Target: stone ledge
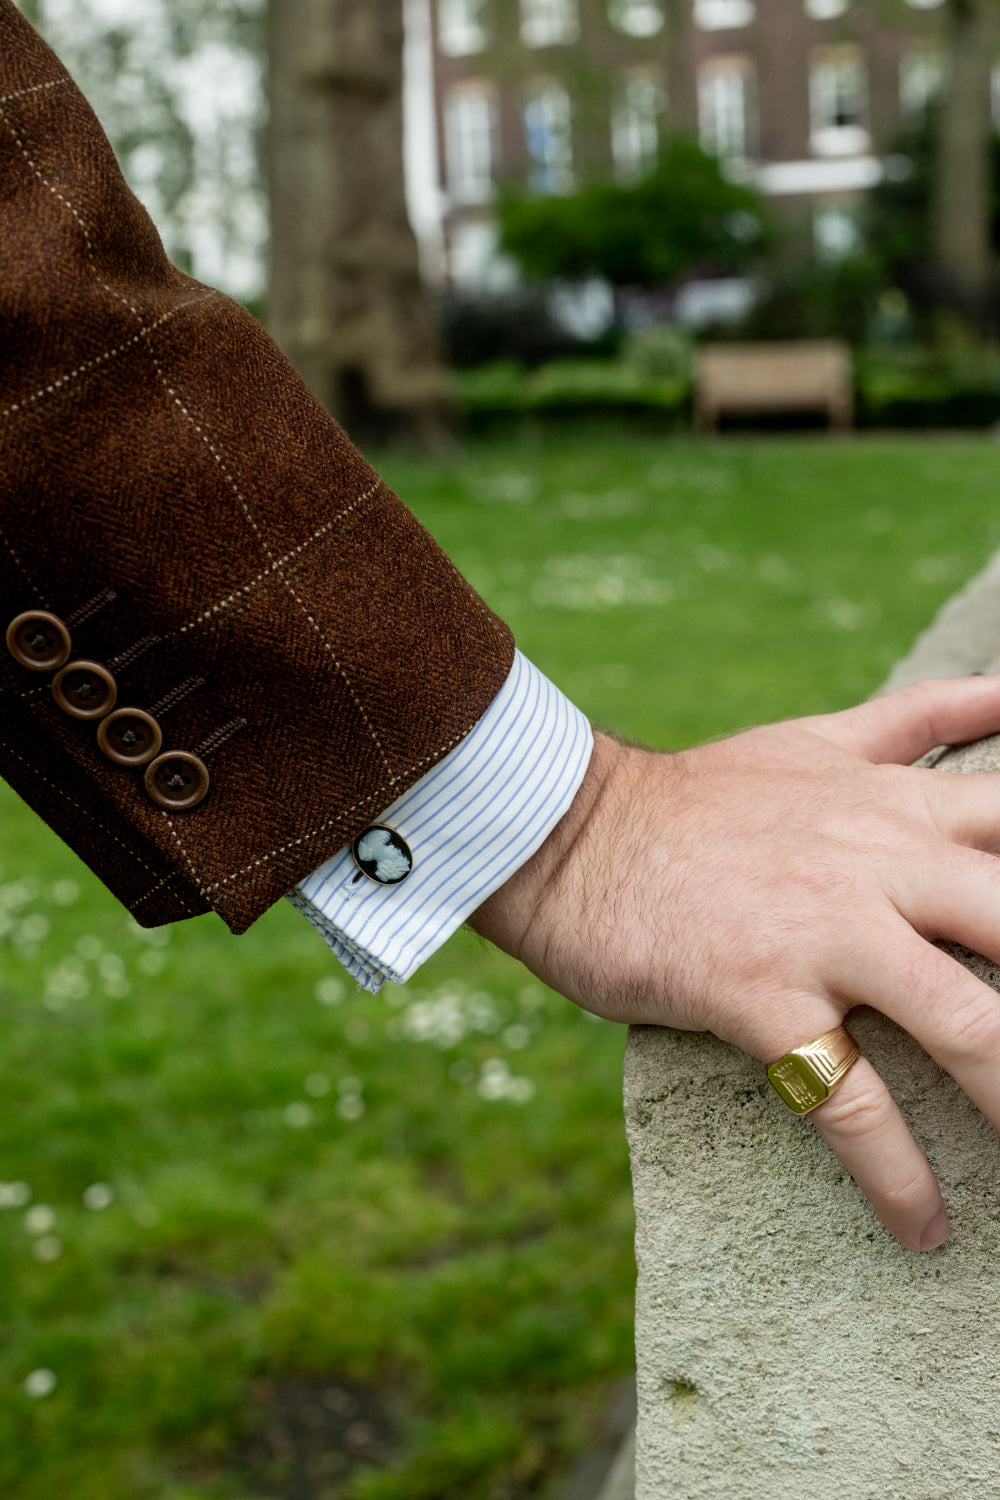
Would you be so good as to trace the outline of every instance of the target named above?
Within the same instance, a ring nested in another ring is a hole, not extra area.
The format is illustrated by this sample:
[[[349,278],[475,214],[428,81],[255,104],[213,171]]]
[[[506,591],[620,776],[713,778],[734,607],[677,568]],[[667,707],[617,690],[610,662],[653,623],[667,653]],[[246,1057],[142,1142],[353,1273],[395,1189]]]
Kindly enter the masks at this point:
[[[625,1057],[625,1104],[636,1201],[638,1403],[635,1500],[757,1500],[762,1492],[845,1492],[857,1500],[957,1500],[1000,1493],[1000,1346],[993,1312],[1000,1238],[1000,1140],[952,1081],[903,1033],[875,1010],[859,1009],[851,1013],[851,1030],[885,1078],[942,1183],[953,1221],[952,1240],[931,1255],[913,1256],[888,1236],[839,1163],[805,1121],[794,1119],[773,1096],[758,1064],[712,1037],[652,1028],[633,1028]],[[1000,556],[946,606],[891,675],[886,690],[920,678],[989,670],[1000,654]],[[999,737],[942,754],[940,769],[957,772],[1000,769]],[[1000,970],[957,948],[956,954],[1000,990]]]

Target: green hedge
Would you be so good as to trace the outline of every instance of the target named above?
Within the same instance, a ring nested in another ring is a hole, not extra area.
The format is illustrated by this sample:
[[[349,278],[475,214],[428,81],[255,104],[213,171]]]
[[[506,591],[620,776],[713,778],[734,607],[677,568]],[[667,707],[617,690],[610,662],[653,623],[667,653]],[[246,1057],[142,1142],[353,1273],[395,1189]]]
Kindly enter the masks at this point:
[[[453,374],[457,404],[474,425],[525,415],[561,417],[628,414],[670,419],[670,426],[689,418],[692,396],[691,378],[679,373],[669,377],[648,374],[635,362],[606,359],[557,359],[530,371],[515,361],[502,361]],[[857,426],[868,428],[958,427],[977,428],[1000,422],[1000,351],[981,347],[942,352],[915,347],[857,352],[854,365]]]

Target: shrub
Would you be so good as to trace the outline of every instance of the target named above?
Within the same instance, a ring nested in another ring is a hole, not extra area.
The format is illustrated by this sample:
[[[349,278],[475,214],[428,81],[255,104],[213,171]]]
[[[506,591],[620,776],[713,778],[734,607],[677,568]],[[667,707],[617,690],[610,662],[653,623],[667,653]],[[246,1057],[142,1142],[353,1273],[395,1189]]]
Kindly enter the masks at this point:
[[[536,199],[508,190],[501,202],[502,248],[517,259],[527,275],[538,278],[577,280],[597,275],[617,286],[670,286],[692,272],[709,270],[734,274],[747,269],[761,254],[770,238],[762,201],[756,193],[723,177],[718,161],[702,152],[695,142],[678,137],[666,145],[656,171],[634,186],[626,187],[604,181],[593,182],[568,196]]]

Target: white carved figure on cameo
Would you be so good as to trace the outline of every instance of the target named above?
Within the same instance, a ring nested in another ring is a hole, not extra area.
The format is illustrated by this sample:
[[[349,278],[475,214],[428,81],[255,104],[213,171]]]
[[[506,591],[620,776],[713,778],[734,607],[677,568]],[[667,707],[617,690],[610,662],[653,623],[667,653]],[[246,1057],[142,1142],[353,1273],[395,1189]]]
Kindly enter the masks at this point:
[[[353,846],[354,857],[359,867],[366,875],[382,884],[395,884],[406,878],[412,869],[413,861],[410,850],[400,835],[390,828],[380,825],[373,825],[360,834]]]

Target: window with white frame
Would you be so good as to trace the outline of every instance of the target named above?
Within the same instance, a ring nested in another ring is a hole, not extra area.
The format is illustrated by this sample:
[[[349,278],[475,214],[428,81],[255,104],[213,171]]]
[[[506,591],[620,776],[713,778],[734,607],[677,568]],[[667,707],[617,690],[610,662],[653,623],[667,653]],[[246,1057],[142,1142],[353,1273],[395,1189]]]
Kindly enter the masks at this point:
[[[496,101],[492,87],[488,84],[466,83],[457,86],[448,93],[444,102],[444,125],[447,184],[450,195],[457,203],[480,204],[491,200],[494,188],[494,144]]]
[[[661,75],[652,69],[627,73],[619,82],[612,107],[611,136],[613,161],[617,179],[626,184],[637,182],[655,169],[659,154],[660,120],[666,106],[666,95]]]
[[[701,30],[721,30],[741,28],[748,25],[755,19],[755,0],[694,0],[694,23]]]
[[[487,0],[438,0],[438,41],[441,52],[448,56],[459,57],[472,55],[483,50],[489,38],[486,18]]]
[[[940,50],[926,46],[914,46],[901,55],[899,79],[901,112],[909,117],[923,115],[940,94],[944,77],[944,57]]]
[[[707,153],[728,160],[744,160],[753,153],[753,79],[752,64],[746,58],[715,58],[703,64],[698,73],[698,115],[700,144]]]
[[[545,82],[535,86],[526,99],[523,110],[524,129],[530,162],[529,179],[533,190],[546,196],[572,191],[573,183],[572,112],[569,94],[563,86],[554,82]]]
[[[804,0],[805,13],[813,19],[820,20],[834,19],[845,13],[849,7],[850,0]]]
[[[861,49],[853,45],[817,49],[812,55],[809,79],[811,129],[811,146],[814,153],[823,156],[859,154],[870,149],[871,142],[867,127],[868,98],[866,70]]]
[[[609,21],[614,28],[626,35],[639,38],[647,38],[658,34],[663,28],[665,19],[662,5],[659,0],[611,0],[609,7]]]
[[[816,208],[813,217],[813,235],[816,254],[819,259],[828,262],[841,260],[858,250],[861,242],[857,214],[854,208],[840,203]]]
[[[576,41],[579,35],[579,21],[577,0],[521,0],[521,39],[526,46],[536,48],[570,44]]]

